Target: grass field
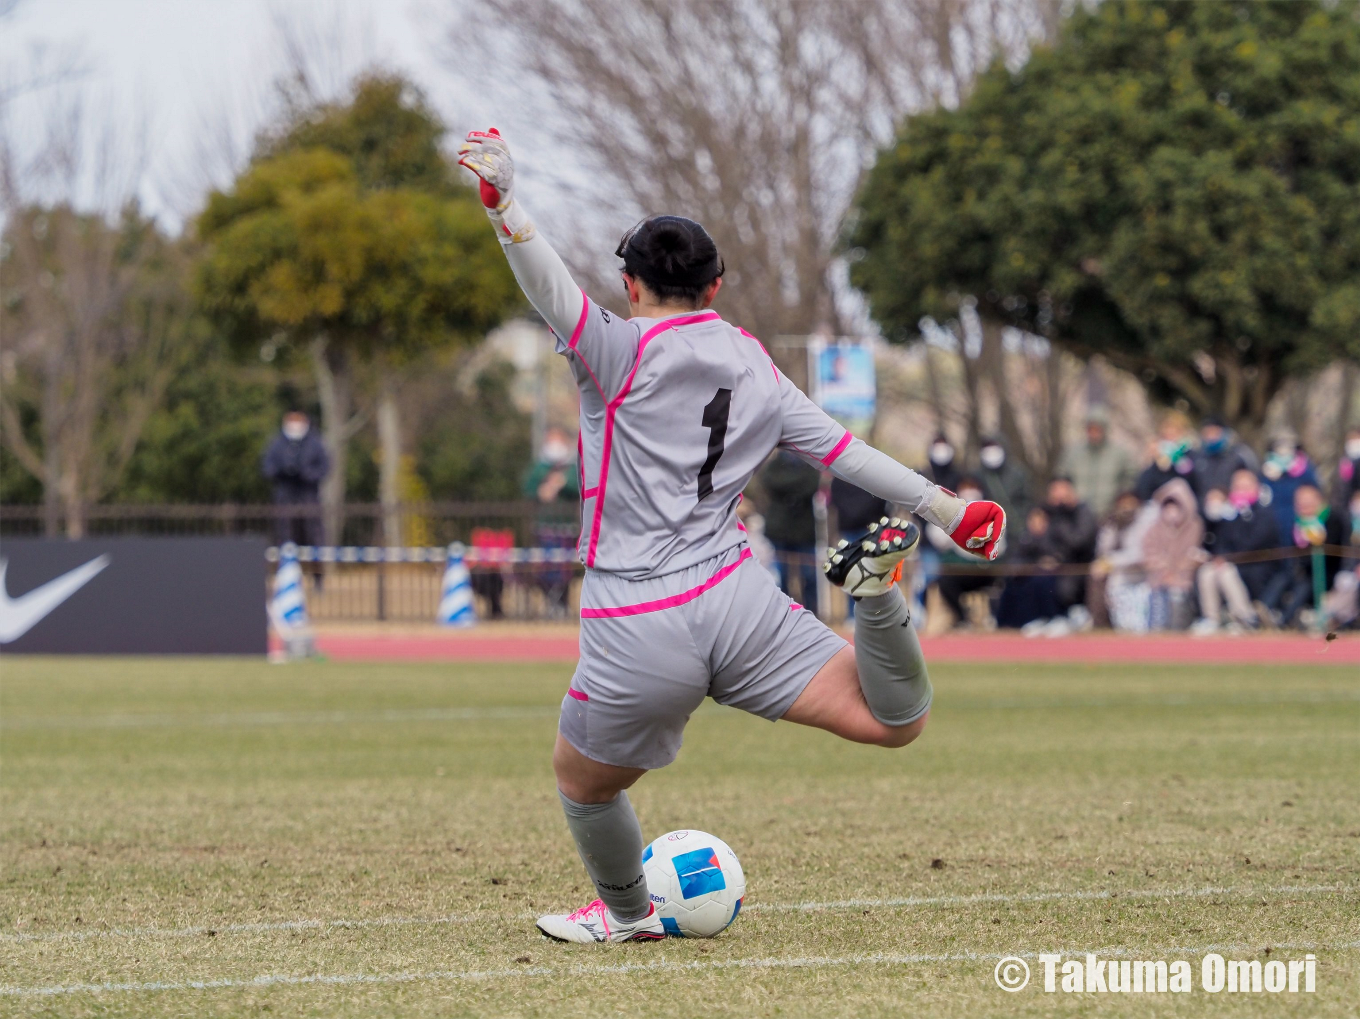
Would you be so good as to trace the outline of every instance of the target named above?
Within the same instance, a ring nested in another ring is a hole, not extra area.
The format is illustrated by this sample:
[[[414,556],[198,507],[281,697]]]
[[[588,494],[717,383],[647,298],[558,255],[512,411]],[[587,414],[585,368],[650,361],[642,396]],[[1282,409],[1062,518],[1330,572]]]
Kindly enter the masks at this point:
[[[220,660],[5,660],[0,672],[0,1015],[546,1015],[864,1015],[868,1016],[1103,1015],[1345,1016],[1360,1011],[1360,677],[1353,668],[937,666],[935,715],[923,739],[903,752],[854,747],[819,733],[707,706],[693,718],[679,762],[643,780],[632,795],[648,838],[687,825],[719,833],[740,853],[749,879],[747,909],[719,939],[598,947],[549,944],[531,926],[536,912],[575,907],[592,898],[560,817],[547,758],[570,666],[271,665]],[[1045,995],[1035,953],[1055,950],[1139,959],[1190,959],[1196,990],[1184,995]],[[1199,956],[1214,948],[1233,959],[1318,959],[1316,994],[1213,995],[1200,990]],[[1016,995],[997,988],[992,968],[1006,954],[1028,956],[1036,978]]]

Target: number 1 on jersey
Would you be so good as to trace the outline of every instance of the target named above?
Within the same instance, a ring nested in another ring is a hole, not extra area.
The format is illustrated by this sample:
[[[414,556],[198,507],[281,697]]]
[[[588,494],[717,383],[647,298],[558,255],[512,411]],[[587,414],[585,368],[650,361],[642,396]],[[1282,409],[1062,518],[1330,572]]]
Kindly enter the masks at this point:
[[[698,500],[701,501],[713,492],[712,475],[715,468],[724,451],[725,441],[731,405],[731,389],[719,388],[713,399],[703,408],[702,425],[710,430],[707,457],[698,475]]]

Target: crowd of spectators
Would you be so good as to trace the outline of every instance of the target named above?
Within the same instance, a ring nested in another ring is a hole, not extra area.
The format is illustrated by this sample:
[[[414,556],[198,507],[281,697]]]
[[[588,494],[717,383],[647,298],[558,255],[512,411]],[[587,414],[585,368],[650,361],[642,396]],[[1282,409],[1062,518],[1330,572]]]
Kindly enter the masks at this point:
[[[945,535],[927,527],[923,575],[956,625],[975,625],[978,614],[964,603],[985,594],[994,624],[1052,636],[1097,626],[1135,632],[1187,629],[1195,633],[1307,627],[1325,622],[1331,629],[1357,625],[1360,558],[1335,553],[1360,547],[1360,428],[1351,428],[1331,486],[1324,487],[1313,462],[1293,432],[1278,429],[1261,457],[1217,417],[1205,417],[1197,430],[1181,412],[1166,414],[1142,463],[1109,436],[1109,413],[1097,406],[1086,416],[1084,441],[1066,450],[1053,479],[1041,494],[998,438],[983,439],[976,472],[963,471],[947,438],[939,435],[929,447],[926,475],[969,498],[988,498],[1003,504],[1009,517],[1007,544],[996,571],[982,571],[957,552]]]

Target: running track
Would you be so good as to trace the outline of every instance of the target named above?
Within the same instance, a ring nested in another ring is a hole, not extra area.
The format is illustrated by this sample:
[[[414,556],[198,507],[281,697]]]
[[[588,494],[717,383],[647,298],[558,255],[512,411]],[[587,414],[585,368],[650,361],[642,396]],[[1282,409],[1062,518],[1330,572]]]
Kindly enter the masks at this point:
[[[1298,634],[1197,638],[1184,635],[1140,636],[1117,634],[1087,634],[1058,639],[1026,638],[1014,633],[936,637],[921,640],[927,657],[935,661],[984,662],[1189,663],[1335,665],[1360,665],[1360,637],[1345,634],[1330,642],[1311,636]],[[335,661],[408,662],[570,662],[577,658],[577,639],[560,633],[541,636],[478,633],[474,630],[440,635],[372,635],[318,634],[318,652]]]

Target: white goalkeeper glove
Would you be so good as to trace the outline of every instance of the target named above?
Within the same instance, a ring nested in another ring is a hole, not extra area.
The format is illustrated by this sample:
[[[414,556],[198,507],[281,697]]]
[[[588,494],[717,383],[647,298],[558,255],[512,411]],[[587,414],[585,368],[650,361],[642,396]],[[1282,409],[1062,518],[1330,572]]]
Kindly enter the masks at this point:
[[[514,164],[507,145],[495,127],[485,132],[472,130],[460,146],[458,163],[475,173],[479,179],[480,196],[489,216],[509,243],[520,243],[534,237],[534,226],[513,197]]]

